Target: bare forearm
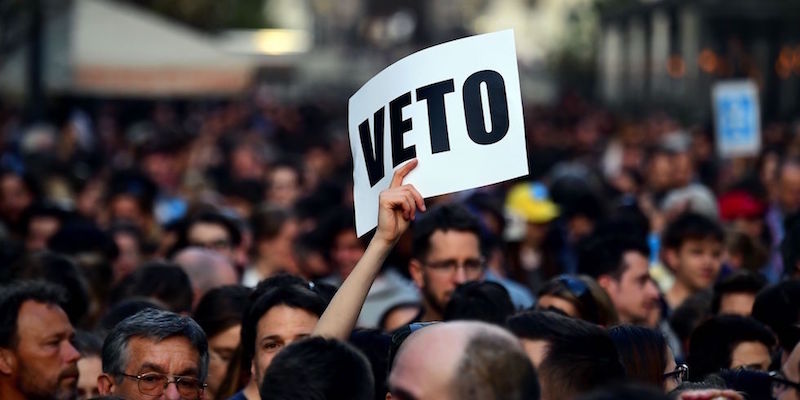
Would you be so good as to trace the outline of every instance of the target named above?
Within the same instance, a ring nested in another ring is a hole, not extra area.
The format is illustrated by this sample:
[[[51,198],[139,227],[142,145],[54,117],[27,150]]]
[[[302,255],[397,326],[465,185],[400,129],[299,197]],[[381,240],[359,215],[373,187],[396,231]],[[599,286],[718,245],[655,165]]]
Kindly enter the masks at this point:
[[[356,323],[360,312],[370,288],[380,270],[381,266],[392,249],[392,245],[381,240],[373,239],[368,246],[364,254],[351,273],[343,283],[316,325],[313,335],[343,340],[347,340]]]

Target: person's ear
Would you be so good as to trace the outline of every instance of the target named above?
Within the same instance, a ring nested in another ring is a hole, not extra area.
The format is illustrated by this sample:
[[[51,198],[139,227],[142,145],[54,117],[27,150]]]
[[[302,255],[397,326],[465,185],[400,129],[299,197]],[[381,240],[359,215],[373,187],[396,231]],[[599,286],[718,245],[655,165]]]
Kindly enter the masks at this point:
[[[4,375],[12,375],[16,369],[17,362],[16,357],[14,353],[11,349],[4,348],[0,348],[0,372]]]
[[[409,262],[409,273],[412,279],[418,288],[422,288],[424,284],[424,280],[423,275],[424,273],[422,269],[422,263],[416,259],[412,258]]]
[[[663,252],[665,264],[670,271],[674,273],[676,269],[679,262],[678,249],[666,248]]]
[[[607,294],[611,295],[615,290],[617,283],[615,279],[608,275],[601,275],[596,280],[598,284],[602,289],[606,291]]]
[[[97,382],[99,394],[103,396],[107,396],[112,395],[115,389],[115,379],[108,374],[103,373],[97,377]]]

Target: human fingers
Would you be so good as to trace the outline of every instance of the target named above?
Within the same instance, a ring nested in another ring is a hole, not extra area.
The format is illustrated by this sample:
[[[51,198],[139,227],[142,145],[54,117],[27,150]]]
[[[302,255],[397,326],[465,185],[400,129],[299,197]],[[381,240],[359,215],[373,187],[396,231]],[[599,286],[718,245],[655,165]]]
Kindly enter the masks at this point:
[[[418,165],[417,158],[412,160],[395,171],[392,180],[390,184],[390,188],[393,188],[401,186],[404,179],[406,175]]]

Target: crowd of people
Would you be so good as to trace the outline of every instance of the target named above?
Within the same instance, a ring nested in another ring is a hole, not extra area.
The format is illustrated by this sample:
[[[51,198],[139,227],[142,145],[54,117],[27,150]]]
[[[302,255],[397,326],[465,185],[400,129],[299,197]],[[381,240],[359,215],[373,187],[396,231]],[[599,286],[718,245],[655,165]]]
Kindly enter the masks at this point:
[[[568,95],[555,106],[527,108],[525,115],[530,174],[517,180],[424,200],[403,178],[419,164],[415,159],[395,170],[391,186],[380,194],[377,228],[362,238],[355,235],[352,193],[352,162],[340,108],[317,104],[290,107],[257,90],[238,101],[138,104],[119,102],[79,103],[45,123],[27,124],[12,106],[0,105],[0,399],[481,399],[597,400],[602,399],[800,399],[800,130],[778,121],[764,125],[761,155],[723,160],[716,155],[712,127],[684,125],[660,112],[635,118],[613,113]]]

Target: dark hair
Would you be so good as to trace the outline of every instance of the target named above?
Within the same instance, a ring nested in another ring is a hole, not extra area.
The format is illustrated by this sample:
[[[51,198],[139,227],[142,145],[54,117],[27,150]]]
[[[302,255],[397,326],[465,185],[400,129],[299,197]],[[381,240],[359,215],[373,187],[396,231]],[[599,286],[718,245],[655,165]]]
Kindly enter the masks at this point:
[[[372,400],[374,395],[373,377],[368,361],[358,350],[347,344],[336,340],[319,337],[313,337],[292,344],[277,354],[266,371],[260,390],[261,400]]]
[[[66,303],[66,294],[62,288],[52,284],[39,281],[20,281],[7,285],[0,286],[0,347],[5,348],[12,348],[16,346],[18,342],[19,336],[17,329],[18,318],[20,309],[23,303],[30,300],[41,303],[61,306]]]
[[[453,293],[446,307],[443,317],[444,321],[459,320],[468,320],[481,321],[502,326],[508,317],[514,313],[515,308],[506,289],[501,285],[495,282],[485,282],[471,281],[458,286]]]
[[[123,279],[112,291],[110,298],[112,305],[123,299],[134,297],[152,297],[163,303],[170,311],[181,313],[191,311],[193,302],[193,290],[188,275],[180,267],[173,263],[163,262],[153,262],[144,265]]]
[[[650,252],[649,248],[645,240],[634,236],[612,235],[609,236],[604,235],[592,237],[580,245],[578,260],[578,269],[579,273],[584,274],[596,279],[603,275],[607,275],[618,280],[623,275],[627,268],[623,261],[624,254],[629,251],[633,251],[641,254],[649,259]]]
[[[94,356],[100,357],[102,352],[103,338],[98,333],[80,330],[76,331],[74,344],[76,348],[80,353],[81,357]]]
[[[104,262],[111,262],[119,256],[119,249],[112,236],[100,229],[92,223],[76,221],[66,223],[49,239],[48,248],[55,252],[71,256],[89,253],[97,257],[102,258]]]
[[[61,305],[72,323],[77,325],[84,317],[89,309],[90,303],[88,285],[81,271],[72,260],[60,254],[47,251],[42,251],[25,255],[12,264],[8,270],[4,280],[10,281],[17,280],[41,280],[57,285],[66,290],[66,302]]]
[[[589,322],[603,326],[609,326],[617,322],[618,318],[613,304],[604,289],[598,285],[596,281],[587,275],[568,275],[564,274],[553,278],[544,284],[537,295],[539,299],[546,295],[557,297],[566,301],[573,305],[579,314],[579,318]]]
[[[704,379],[707,375],[717,373],[721,370],[730,368],[732,352],[739,343],[754,341],[760,342],[770,349],[775,345],[775,339],[771,331],[763,324],[752,318],[733,315],[724,315],[710,318],[698,326],[691,335],[689,352],[687,361],[691,367],[689,372],[691,381],[698,381]]]
[[[768,372],[743,369],[723,370],[719,375],[725,382],[727,387],[733,390],[744,393],[747,400],[773,400],[773,380]]]
[[[237,198],[244,200],[251,205],[257,204],[263,199],[265,191],[265,185],[258,180],[252,179],[236,179],[238,180],[221,179],[217,186],[220,193],[225,196]]]
[[[627,378],[631,380],[663,389],[663,376],[668,362],[666,353],[667,345],[663,335],[659,331],[645,327],[630,325],[621,325],[610,328],[609,333],[615,345],[622,363],[625,368]]]
[[[722,297],[727,294],[742,293],[752,294],[754,296],[765,287],[767,283],[765,278],[761,275],[750,271],[742,270],[733,273],[715,284],[713,291],[713,296],[711,304],[711,310],[712,314],[717,314],[720,308]]]
[[[709,375],[703,380],[695,382],[693,381],[684,381],[669,393],[671,398],[678,399],[680,394],[684,392],[696,390],[717,389],[727,389],[727,386],[724,380],[719,376],[715,374]]]
[[[508,338],[486,332],[476,332],[469,340],[455,374],[455,387],[458,399],[503,399],[516,400],[539,399],[540,389],[537,377],[532,364],[523,351]]]
[[[669,324],[673,331],[677,336],[683,346],[682,350],[684,354],[688,351],[688,343],[691,334],[700,323],[710,316],[710,312],[711,294],[707,291],[701,291],[689,297],[677,308],[673,312],[669,319]]]
[[[753,306],[752,317],[770,327],[777,336],[779,344],[788,355],[800,340],[800,327],[796,326],[800,318],[800,280],[792,279],[783,281],[771,287],[765,289],[757,295]]]
[[[140,210],[146,215],[152,215],[153,206],[158,189],[157,185],[143,173],[136,169],[114,171],[109,181],[108,199],[112,199],[117,196],[124,195],[130,196],[135,199]]]
[[[61,223],[65,221],[69,216],[69,212],[58,206],[58,205],[42,201],[40,201],[33,204],[24,210],[21,217],[21,222],[20,224],[22,232],[26,237],[30,234],[30,224],[35,218],[44,217],[49,217],[54,218]]]
[[[724,232],[721,226],[716,222],[705,216],[699,214],[687,212],[679,216],[669,224],[667,226],[662,237],[663,245],[665,249],[671,249],[678,250],[686,241],[711,239],[722,244],[724,240]]]
[[[547,352],[540,365],[538,370],[542,387],[543,397],[550,399],[566,399],[608,384],[618,382],[625,378],[625,370],[621,363],[614,343],[607,332],[599,326],[580,320],[562,317],[570,322],[562,321],[561,329],[553,330],[550,338],[546,339],[549,344]]]
[[[189,242],[189,233],[192,227],[198,224],[211,224],[221,226],[227,233],[232,247],[236,247],[241,243],[242,237],[240,228],[233,219],[221,213],[210,211],[205,211],[188,218],[185,223],[180,224],[178,230],[178,239],[176,243],[172,248],[170,252],[170,256],[174,255],[178,251],[191,245]]]
[[[293,284],[274,287],[267,290],[249,305],[242,322],[241,335],[241,345],[243,349],[243,364],[249,364],[255,354],[255,343],[257,335],[257,328],[259,320],[272,308],[281,305],[302,310],[321,317],[327,304],[321,296],[307,287]]]
[[[392,344],[392,338],[388,334],[376,329],[357,329],[351,335],[348,342],[364,354],[369,362],[374,380],[374,396],[375,400],[384,400],[387,392],[389,391],[387,381],[389,366],[389,354]]]
[[[185,337],[199,353],[198,378],[203,382],[207,376],[208,368],[208,347],[206,335],[197,323],[190,318],[171,312],[152,309],[146,309],[120,322],[109,334],[104,341],[102,352],[102,368],[103,372],[120,377],[125,372],[129,356],[128,342],[133,338],[144,338],[159,342],[170,337],[180,336]]]
[[[146,309],[151,308],[159,310],[163,310],[165,308],[159,303],[150,298],[138,297],[134,297],[123,300],[116,304],[110,307],[100,321],[99,325],[101,330],[108,331],[112,330],[119,322]]]
[[[480,243],[481,234],[479,221],[464,207],[458,204],[443,204],[438,206],[433,207],[413,223],[413,254],[416,259],[420,260],[424,260],[427,256],[431,246],[430,237],[437,231],[442,231],[446,232],[451,230],[456,231],[467,232],[475,234],[476,238]]]
[[[241,324],[244,312],[246,308],[248,298],[253,289],[238,285],[231,285],[213,289],[206,293],[200,300],[194,312],[193,318],[201,327],[210,339],[233,326]]]
[[[539,340],[549,341],[557,337],[567,335],[572,330],[580,329],[585,326],[580,321],[549,310],[544,311],[525,311],[512,316],[507,321],[506,326],[515,336],[522,339]]]
[[[626,384],[608,386],[588,393],[577,398],[577,400],[668,400],[669,398],[662,390],[658,390],[650,386],[646,386],[635,383],[624,383]]]
[[[257,209],[250,218],[250,227],[251,227],[254,241],[274,239],[279,234],[281,229],[287,221],[291,220],[294,216],[288,210],[275,206],[267,206]]]

